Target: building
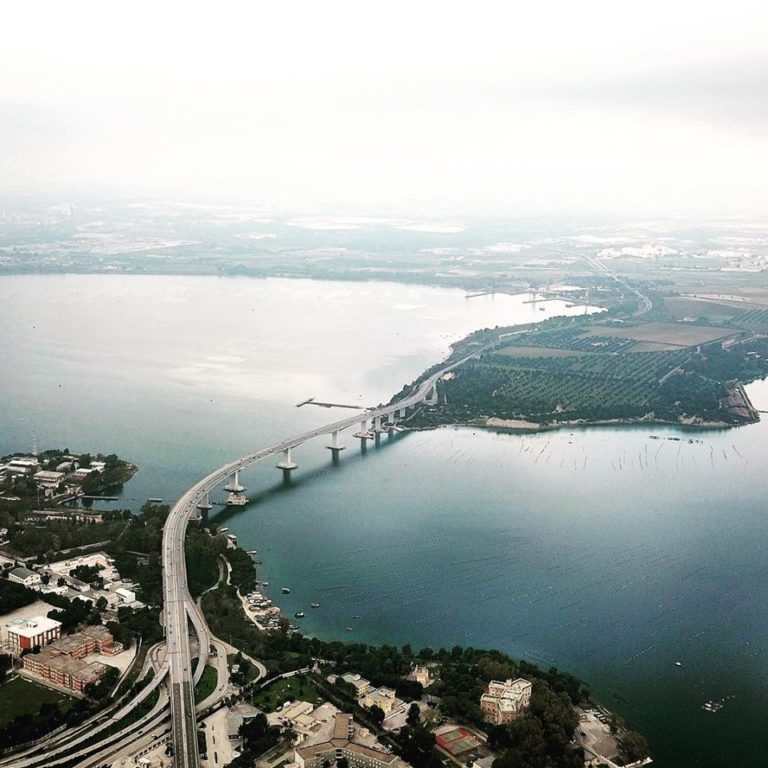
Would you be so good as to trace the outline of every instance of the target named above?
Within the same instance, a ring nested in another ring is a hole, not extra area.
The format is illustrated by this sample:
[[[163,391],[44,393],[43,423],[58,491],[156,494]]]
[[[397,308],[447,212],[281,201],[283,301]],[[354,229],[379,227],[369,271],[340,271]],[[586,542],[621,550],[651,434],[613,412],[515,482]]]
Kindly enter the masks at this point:
[[[63,481],[66,475],[62,472],[41,470],[36,473],[34,477],[35,482],[41,486],[47,488],[57,488]]]
[[[41,578],[40,574],[25,567],[21,566],[12,569],[8,574],[8,579],[13,582],[21,584],[28,588],[41,583]]]
[[[40,465],[36,458],[26,457],[28,458],[14,458],[9,461],[6,466],[9,471],[16,474],[33,474],[40,469]]]
[[[108,672],[109,666],[97,661],[87,661],[85,657],[96,652],[108,655],[115,655],[123,650],[123,645],[115,640],[105,626],[87,626],[83,631],[58,639],[36,654],[32,653],[23,656],[23,668],[26,672],[52,684],[82,693],[87,685],[96,683]]]
[[[433,681],[428,667],[426,666],[416,665],[408,675],[406,679],[420,683],[425,688],[429,686]]]
[[[122,587],[115,590],[115,594],[119,596],[122,600],[124,604],[128,604],[132,603],[136,601],[136,596],[135,592]]]
[[[521,677],[513,681],[509,679],[504,682],[494,680],[490,682],[486,693],[481,697],[480,706],[486,722],[498,725],[510,723],[517,719],[530,703],[532,684]]]
[[[87,685],[96,683],[106,674],[108,666],[96,661],[87,662],[63,653],[53,647],[49,647],[37,654],[30,654],[22,658],[24,670],[57,686],[70,689],[79,693],[83,693]]]
[[[36,645],[41,648],[50,644],[59,639],[61,632],[61,623],[55,620],[39,616],[32,618],[20,618],[6,624],[7,641],[12,654],[19,655],[23,650],[33,649]]]
[[[55,650],[76,659],[82,659],[93,653],[103,653],[107,655],[114,655],[123,651],[123,645],[115,640],[108,629],[102,625],[88,626],[81,631],[61,638],[54,645]]]
[[[326,742],[295,749],[294,758],[298,768],[321,768],[326,761],[332,765],[342,758],[346,758],[351,768],[388,768],[402,764],[396,756],[379,748],[374,748],[355,741],[355,731],[351,715],[345,714],[336,714],[332,738]]]
[[[240,739],[240,729],[243,723],[256,717],[262,711],[257,708],[245,703],[240,703],[231,707],[226,717],[227,733],[229,740],[235,741]]]
[[[396,698],[395,691],[386,687],[382,687],[377,689],[372,690],[365,694],[360,703],[364,708],[369,709],[374,706],[381,708],[386,715],[402,705],[402,701]]]
[[[354,687],[356,691],[356,696],[359,697],[363,696],[371,690],[371,686],[369,681],[358,674],[347,673],[342,676],[343,680]]]
[[[123,644],[115,640],[109,630],[103,625],[86,626],[80,634],[84,635],[91,639],[95,645],[95,650],[106,655],[115,655],[122,652],[124,648]]]

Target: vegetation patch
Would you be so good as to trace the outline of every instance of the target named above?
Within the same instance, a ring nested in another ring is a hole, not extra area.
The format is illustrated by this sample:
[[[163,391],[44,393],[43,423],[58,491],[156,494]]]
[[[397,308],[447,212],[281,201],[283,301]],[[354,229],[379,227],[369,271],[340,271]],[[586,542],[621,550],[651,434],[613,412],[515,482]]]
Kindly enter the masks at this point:
[[[59,705],[63,712],[73,700],[64,694],[39,684],[32,682],[21,677],[16,677],[0,686],[0,726],[4,726],[17,717],[35,715],[43,705]]]
[[[216,687],[218,679],[217,671],[211,665],[205,665],[202,676],[196,685],[194,695],[197,702],[203,701],[212,694]],[[192,660],[192,667],[196,669],[197,660],[196,658]]]
[[[302,676],[299,675],[281,679],[257,692],[252,699],[252,704],[267,712],[271,712],[288,702],[294,702],[298,700],[307,701],[314,705],[318,705],[323,700],[313,685]]]

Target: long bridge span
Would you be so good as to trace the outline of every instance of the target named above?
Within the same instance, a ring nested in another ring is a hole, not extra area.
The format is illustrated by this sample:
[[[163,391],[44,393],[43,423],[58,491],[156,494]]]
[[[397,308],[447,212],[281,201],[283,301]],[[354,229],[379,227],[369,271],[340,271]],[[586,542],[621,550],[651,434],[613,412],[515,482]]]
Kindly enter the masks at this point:
[[[200,617],[188,589],[184,551],[184,539],[188,522],[198,509],[209,506],[209,493],[221,483],[249,465],[274,455],[283,454],[283,459],[277,466],[288,472],[296,468],[291,452],[306,441],[329,434],[332,442],[328,445],[335,455],[344,448],[339,441],[339,433],[359,424],[360,430],[353,435],[363,443],[395,425],[398,418],[404,417],[408,409],[424,403],[436,403],[436,384],[443,375],[484,351],[484,347],[430,375],[409,395],[389,405],[367,409],[354,415],[308,431],[241,457],[216,469],[192,486],[171,509],[164,528],[162,551],[167,656],[175,765],[179,768],[199,768],[194,692],[194,677],[189,640],[188,617],[192,622],[198,635],[200,650],[197,669],[201,671],[207,661],[209,649],[206,632],[200,630]],[[236,478],[233,487],[239,487]]]

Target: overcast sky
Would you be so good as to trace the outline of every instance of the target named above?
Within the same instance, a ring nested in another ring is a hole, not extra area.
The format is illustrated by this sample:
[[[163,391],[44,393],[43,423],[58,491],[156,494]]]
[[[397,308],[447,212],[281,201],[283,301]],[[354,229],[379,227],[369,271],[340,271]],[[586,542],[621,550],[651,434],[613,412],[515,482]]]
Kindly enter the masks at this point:
[[[555,2],[337,2],[333,0],[259,2],[47,2],[12,0],[4,5],[0,30],[0,192],[95,189],[203,199],[226,199],[303,209],[515,214],[605,212],[633,215],[653,212],[764,211],[768,200],[768,4],[764,2],[603,1]]]

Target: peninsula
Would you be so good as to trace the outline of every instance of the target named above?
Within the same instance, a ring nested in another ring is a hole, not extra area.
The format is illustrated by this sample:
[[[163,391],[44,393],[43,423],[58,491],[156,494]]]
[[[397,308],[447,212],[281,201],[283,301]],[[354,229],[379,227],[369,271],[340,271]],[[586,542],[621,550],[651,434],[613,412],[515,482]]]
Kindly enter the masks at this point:
[[[437,403],[421,409],[409,422],[410,427],[423,428],[454,424],[513,429],[544,429],[562,426],[620,422],[665,423],[697,427],[731,427],[756,422],[760,417],[741,386],[768,374],[768,314],[732,309],[727,315],[690,317],[674,298],[654,297],[653,311],[624,315],[616,308],[602,314],[553,319],[534,326],[486,329],[471,334],[453,346],[452,360],[477,351],[476,357],[441,377],[437,384]]]

